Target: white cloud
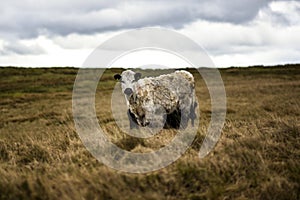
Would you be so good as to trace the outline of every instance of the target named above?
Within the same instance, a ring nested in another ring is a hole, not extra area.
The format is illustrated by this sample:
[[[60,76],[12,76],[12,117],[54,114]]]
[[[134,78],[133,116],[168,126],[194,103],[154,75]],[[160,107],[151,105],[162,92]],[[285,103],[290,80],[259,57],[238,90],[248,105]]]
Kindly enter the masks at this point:
[[[91,53],[92,49],[64,49],[60,46],[56,44],[50,39],[43,36],[41,36],[36,39],[21,40],[22,45],[29,45],[36,44],[42,47],[45,52],[39,55],[36,55],[32,53],[28,52],[21,54],[11,53],[7,54],[0,54],[0,66],[14,66],[37,67],[42,67],[65,66],[77,66],[77,67],[81,66],[87,56]],[[0,52],[1,53],[1,49]]]
[[[291,2],[283,1],[280,1],[276,2],[271,2],[269,6],[270,10],[275,13],[286,19],[286,21],[288,21],[290,25],[300,25],[300,13],[299,15],[300,9],[300,3],[296,1],[289,1]]]
[[[70,34],[66,36],[56,36],[51,38],[52,41],[57,45],[64,49],[93,49],[97,47],[100,44],[114,36],[123,32],[125,31],[116,31],[112,32],[108,32],[95,34],[87,35],[82,35],[74,33],[75,34]]]
[[[10,41],[5,41],[1,44],[0,53],[0,54],[5,55],[15,54],[20,55],[27,55],[25,54],[38,55],[43,54],[46,52],[43,47],[39,45],[36,41],[21,40],[21,41],[14,42]]]
[[[169,52],[158,50],[138,50],[140,51],[129,52],[119,57],[114,61],[111,64],[112,67],[116,67],[137,68],[162,68],[160,67],[167,68],[174,68],[187,67],[191,67],[191,64],[190,64],[182,58],[176,55]]]
[[[295,10],[300,7],[300,2],[273,2],[266,8],[262,9],[254,20],[246,24],[216,23],[200,20],[185,26],[180,32],[192,38],[204,47],[211,56],[217,66],[244,66],[262,64],[269,65],[279,63],[300,62],[300,48],[298,44],[300,44],[300,19],[297,24],[294,20],[300,18],[300,13]],[[280,8],[281,17],[287,20],[288,24],[278,24],[274,17],[278,12],[278,8]]]

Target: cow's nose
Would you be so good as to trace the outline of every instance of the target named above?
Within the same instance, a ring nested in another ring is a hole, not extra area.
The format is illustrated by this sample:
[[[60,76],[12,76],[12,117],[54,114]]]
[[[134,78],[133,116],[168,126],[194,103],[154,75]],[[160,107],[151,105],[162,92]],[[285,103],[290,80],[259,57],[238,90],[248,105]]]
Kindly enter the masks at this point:
[[[131,88],[127,88],[124,90],[124,94],[129,95],[131,95],[133,92]]]

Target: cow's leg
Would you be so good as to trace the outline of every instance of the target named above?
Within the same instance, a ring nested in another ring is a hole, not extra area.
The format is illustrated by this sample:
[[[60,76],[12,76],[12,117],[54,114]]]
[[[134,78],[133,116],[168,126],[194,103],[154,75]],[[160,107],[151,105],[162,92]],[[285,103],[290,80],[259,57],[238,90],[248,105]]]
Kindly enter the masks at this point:
[[[132,112],[131,113],[130,109],[128,109],[127,113],[129,121],[130,129],[137,128],[138,128],[138,124],[136,118]]]
[[[195,112],[195,108],[197,107],[197,103],[195,102],[191,104],[193,105],[190,106],[190,114],[189,118],[190,116],[192,126],[194,127],[194,120],[195,120],[197,116]]]
[[[188,126],[188,122],[190,118],[190,108],[188,107],[183,107],[181,110],[181,117],[180,126],[181,124],[180,128],[182,129],[184,129]]]
[[[178,109],[177,109],[171,113],[167,114],[166,119],[165,125],[164,128],[172,128],[179,129],[180,125],[181,115],[181,111]]]
[[[181,126],[181,129],[185,129],[188,125],[189,118],[188,115],[184,114],[181,116],[181,124],[180,122]]]

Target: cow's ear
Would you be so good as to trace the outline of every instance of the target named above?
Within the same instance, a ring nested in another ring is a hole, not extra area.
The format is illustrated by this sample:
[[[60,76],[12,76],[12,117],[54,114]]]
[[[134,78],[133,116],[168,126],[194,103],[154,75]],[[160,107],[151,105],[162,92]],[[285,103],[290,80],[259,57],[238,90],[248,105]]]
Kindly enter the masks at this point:
[[[121,75],[119,74],[115,74],[114,77],[115,80],[120,80],[121,79]]]
[[[134,77],[136,82],[137,81],[141,78],[141,73],[135,73]]]

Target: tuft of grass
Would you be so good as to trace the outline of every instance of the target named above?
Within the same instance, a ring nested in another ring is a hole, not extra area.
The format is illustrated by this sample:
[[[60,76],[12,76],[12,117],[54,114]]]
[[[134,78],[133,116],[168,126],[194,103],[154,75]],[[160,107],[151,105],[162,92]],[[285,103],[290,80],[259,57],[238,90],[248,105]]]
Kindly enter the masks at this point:
[[[3,161],[8,161],[10,158],[8,148],[6,142],[2,140],[0,140],[0,159]]]
[[[17,156],[16,159],[17,164],[22,165],[33,164],[31,163],[38,162],[43,162],[47,163],[51,162],[51,157],[48,151],[44,148],[37,144],[26,144],[28,145],[23,145],[20,147],[15,148],[16,153],[15,155]]]

